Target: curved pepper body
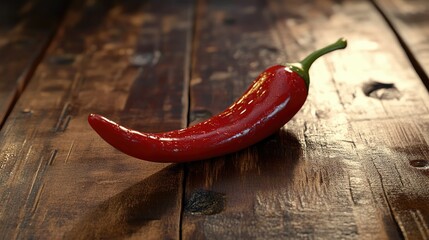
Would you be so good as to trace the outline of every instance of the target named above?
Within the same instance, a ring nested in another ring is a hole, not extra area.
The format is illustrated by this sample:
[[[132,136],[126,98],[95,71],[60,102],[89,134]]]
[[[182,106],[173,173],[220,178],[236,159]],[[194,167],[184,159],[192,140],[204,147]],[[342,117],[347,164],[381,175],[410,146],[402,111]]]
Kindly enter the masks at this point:
[[[309,84],[309,68],[316,59],[329,52],[347,47],[347,41],[341,37],[338,41],[312,53],[300,62],[282,65],[276,65],[269,68],[259,75],[243,95],[227,109],[223,112],[205,121],[184,129],[161,133],[143,133],[123,127],[99,115],[93,114],[89,115],[88,120],[93,129],[106,141],[113,146],[123,152],[134,157],[153,162],[184,162],[210,158],[241,150],[267,137],[277,131],[295,115],[306,101]]]
[[[142,133],[123,127],[99,115],[91,114],[88,120],[93,129],[107,142],[119,150],[131,156],[148,161],[159,162],[183,162],[211,158],[240,150],[253,144],[271,135],[277,131],[297,113],[304,103],[307,97],[308,90],[305,82],[300,75],[292,71],[287,66],[277,65],[266,69],[251,85],[241,97],[223,112],[205,121],[184,129],[161,133]]]

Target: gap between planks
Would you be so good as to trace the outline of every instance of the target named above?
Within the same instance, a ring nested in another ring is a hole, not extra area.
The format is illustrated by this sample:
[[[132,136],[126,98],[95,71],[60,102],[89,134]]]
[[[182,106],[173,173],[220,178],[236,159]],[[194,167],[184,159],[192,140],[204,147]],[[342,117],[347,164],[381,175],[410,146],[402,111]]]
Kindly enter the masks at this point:
[[[411,49],[405,41],[399,30],[395,27],[393,23],[386,13],[384,12],[382,8],[376,1],[377,0],[369,0],[382,17],[394,34],[409,60],[415,71],[420,78],[422,82],[425,86],[427,91],[429,92],[429,77],[419,62],[414,55]]]

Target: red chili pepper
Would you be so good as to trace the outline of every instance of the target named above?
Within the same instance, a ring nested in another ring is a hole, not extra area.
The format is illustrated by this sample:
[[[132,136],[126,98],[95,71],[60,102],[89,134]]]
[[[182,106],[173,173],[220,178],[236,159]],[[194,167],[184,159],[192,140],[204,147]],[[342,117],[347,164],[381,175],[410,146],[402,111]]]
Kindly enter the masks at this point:
[[[123,127],[114,122],[96,114],[90,114],[88,120],[93,129],[107,142],[119,150],[131,156],[148,161],[159,162],[184,162],[205,159],[227,154],[243,149],[273,134],[292,118],[300,109],[306,100],[309,86],[309,68],[316,59],[329,52],[346,47],[347,43],[345,39],[339,39],[338,41],[319,50],[314,52],[298,63],[271,66],[260,74],[243,95],[239,99],[223,112],[205,121],[184,129],[160,133],[143,133]]]

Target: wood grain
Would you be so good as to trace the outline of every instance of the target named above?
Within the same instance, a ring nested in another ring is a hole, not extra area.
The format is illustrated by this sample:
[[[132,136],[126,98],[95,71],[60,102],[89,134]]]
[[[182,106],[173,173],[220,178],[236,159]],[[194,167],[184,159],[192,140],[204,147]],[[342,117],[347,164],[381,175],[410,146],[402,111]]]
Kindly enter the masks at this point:
[[[278,58],[280,51],[279,40],[275,38],[274,29],[269,29],[269,21],[268,10],[262,1],[239,2],[235,3],[227,1],[200,1],[196,10],[195,35],[193,46],[194,55],[191,76],[191,89],[190,96],[191,100],[190,119],[192,124],[222,111],[241,95],[243,91],[259,74],[261,69],[268,66],[273,62],[282,61]],[[253,24],[256,17],[260,23]]]
[[[231,239],[274,238],[272,237],[285,238],[289,233],[278,228],[275,216],[282,216],[281,212],[275,212],[276,204],[288,204],[279,199],[275,199],[271,202],[265,202],[265,195],[275,195],[282,188],[285,195],[297,165],[302,156],[302,151],[298,138],[290,131],[281,131],[280,133],[255,146],[237,153],[207,161],[189,164],[187,169],[186,198],[185,212],[183,218],[183,238],[188,239],[220,238]],[[197,116],[192,121],[199,121],[223,110],[239,97],[255,77],[265,68],[275,63],[284,62],[284,54],[275,23],[266,3],[259,1],[242,1],[238,2],[218,1],[201,1],[197,7],[195,40],[194,45],[195,57],[191,75],[191,116]],[[269,211],[264,212],[264,206],[270,207]],[[236,11],[237,7],[243,11]]]
[[[27,83],[51,39],[56,30],[58,25],[61,20],[69,1],[38,0],[23,0],[13,1],[9,0],[0,2],[0,100],[0,127],[2,126],[7,116]]]
[[[196,33],[200,36],[192,77],[191,95],[205,95],[204,91],[225,94],[223,90],[228,82],[242,81],[242,85],[235,83],[235,92],[244,91],[248,75],[241,73],[237,67],[219,83],[201,80],[200,75],[207,74],[205,66],[210,64],[210,72],[225,71],[225,43],[230,43],[232,49],[240,49],[242,38],[248,29],[260,41],[264,41],[281,50],[270,59],[269,64],[276,64],[282,53],[294,61],[300,59],[313,50],[344,36],[348,38],[350,43],[347,50],[331,54],[318,61],[311,70],[312,80],[308,102],[292,121],[276,135],[248,149],[238,153],[200,163],[190,164],[187,173],[186,198],[188,202],[202,191],[223,196],[225,203],[222,211],[185,212],[183,220],[184,238],[221,238],[225,239],[250,238],[271,238],[374,239],[426,239],[428,222],[426,209],[429,196],[425,186],[427,182],[426,165],[428,157],[427,138],[428,95],[419,77],[414,70],[392,31],[372,3],[363,1],[321,1],[270,1],[266,7],[260,6],[258,21],[245,22],[241,14],[234,14],[236,33],[219,24],[214,28],[204,27],[221,20],[209,14],[202,14],[205,18],[197,21],[203,26]],[[211,112],[219,111],[235,97],[218,95],[218,103],[197,96],[192,99],[191,106]],[[206,1],[198,9],[204,9],[206,13],[219,12],[216,16],[229,16],[231,5],[220,5]],[[210,49],[223,49],[209,54],[210,61],[198,57],[198,52],[204,52],[204,36],[222,35],[222,40],[217,43],[211,41]],[[233,62],[243,63],[248,59],[249,51],[242,51],[246,54],[236,54]],[[245,8],[246,3],[241,3],[240,8]]]
[[[401,0],[390,1],[384,0],[375,0],[374,2],[383,14],[397,35],[404,49],[409,57],[411,62],[425,84],[427,89],[429,89],[429,37],[429,25],[427,20],[429,13],[429,2],[424,0],[405,1]]]
[[[0,132],[0,231],[3,238],[16,239],[320,239],[429,239],[429,96],[424,84],[427,79],[425,40],[427,36],[424,18],[428,6],[424,1],[346,0],[261,0],[134,1],[75,0],[63,16],[60,10],[67,5],[46,0],[32,1],[0,2],[0,116],[8,116]],[[309,97],[301,111],[277,133],[242,151],[209,160],[184,164],[157,164],[137,160],[115,150],[93,132],[85,120],[90,112],[97,112],[136,130],[154,132],[182,128],[208,118],[222,111],[238,98],[261,71],[274,64],[300,60],[314,50],[334,41],[341,36],[349,40],[349,48],[322,57],[312,67]]]
[[[86,120],[90,112],[101,113],[125,125],[143,130],[161,131],[186,125],[187,109],[187,63],[189,66],[189,44],[192,27],[192,3],[188,1],[158,3],[154,1],[75,1],[68,11],[64,21],[43,59],[0,133],[0,158],[1,162],[0,179],[0,230],[3,238],[36,238],[45,239],[101,237],[141,238],[152,239],[179,237],[180,212],[182,188],[182,167],[166,168],[169,164],[156,164],[139,161],[117,151],[103,141],[90,128]],[[112,228],[111,224],[118,224],[118,228]],[[93,225],[87,226],[90,221]]]

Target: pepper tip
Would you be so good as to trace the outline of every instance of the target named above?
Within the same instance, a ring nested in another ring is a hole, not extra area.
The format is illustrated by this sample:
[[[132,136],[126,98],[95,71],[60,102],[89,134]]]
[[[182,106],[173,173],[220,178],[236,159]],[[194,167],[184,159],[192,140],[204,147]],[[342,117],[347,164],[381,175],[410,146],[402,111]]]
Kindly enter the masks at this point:
[[[93,113],[90,113],[88,116],[87,120],[90,125],[94,128],[94,123],[99,122],[100,122],[104,119],[103,118],[101,115]]]
[[[91,112],[88,116],[88,121],[90,121],[96,118],[97,118],[98,114],[92,113]]]

